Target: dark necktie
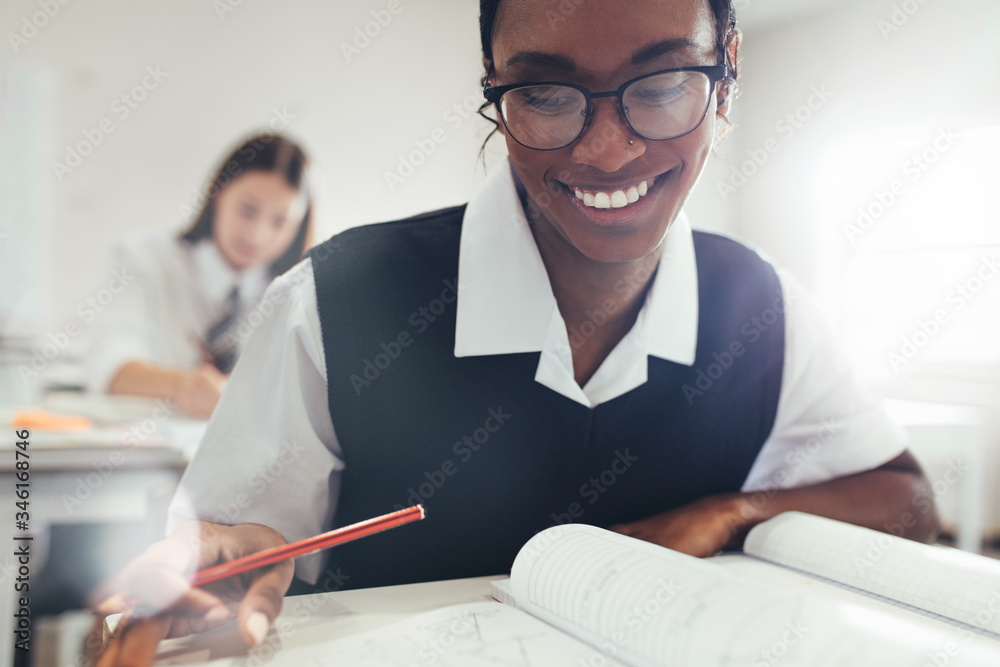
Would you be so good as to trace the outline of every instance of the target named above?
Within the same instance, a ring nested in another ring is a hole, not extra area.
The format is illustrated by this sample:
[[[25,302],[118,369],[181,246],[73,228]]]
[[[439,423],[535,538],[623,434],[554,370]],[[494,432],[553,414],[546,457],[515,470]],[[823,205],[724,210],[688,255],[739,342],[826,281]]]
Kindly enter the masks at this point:
[[[222,317],[208,331],[206,335],[206,345],[213,362],[220,372],[227,374],[231,372],[237,358],[237,349],[236,338],[231,332],[238,320],[240,309],[238,288],[234,287],[227,298]]]

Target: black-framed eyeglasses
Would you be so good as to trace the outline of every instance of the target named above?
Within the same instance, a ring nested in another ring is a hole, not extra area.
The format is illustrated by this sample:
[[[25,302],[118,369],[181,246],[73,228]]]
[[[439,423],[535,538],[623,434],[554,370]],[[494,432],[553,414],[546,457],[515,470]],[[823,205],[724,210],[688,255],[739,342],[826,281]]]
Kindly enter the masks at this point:
[[[637,136],[652,140],[668,140],[688,134],[700,125],[707,113],[716,83],[728,77],[728,68],[722,65],[670,69],[652,73],[630,80],[614,91],[594,93],[581,86],[558,82],[538,82],[497,86],[485,85],[483,92],[485,99],[496,106],[508,133],[521,145],[538,150],[556,150],[568,146],[579,138],[593,112],[592,100],[605,97],[617,98],[619,110]]]

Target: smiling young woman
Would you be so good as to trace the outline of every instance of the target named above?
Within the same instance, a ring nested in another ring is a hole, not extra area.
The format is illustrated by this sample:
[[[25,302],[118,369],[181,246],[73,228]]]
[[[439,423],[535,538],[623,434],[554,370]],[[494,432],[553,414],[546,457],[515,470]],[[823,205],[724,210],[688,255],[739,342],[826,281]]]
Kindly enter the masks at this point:
[[[531,219],[533,234],[567,327],[583,327],[593,306],[611,299],[618,306],[605,325],[574,350],[575,377],[582,387],[633,324],[646,290],[634,290],[623,300],[613,287],[645,266],[655,265],[664,249],[664,238],[701,173],[724,119],[739,46],[739,33],[733,30],[727,6],[715,3],[724,18],[717,20],[707,2],[661,2],[653,0],[631,3],[627,12],[613,3],[584,3],[558,23],[550,21],[554,9],[546,3],[482,3],[492,25],[483,31],[487,84],[532,83],[531,94],[539,95],[537,82],[558,81],[600,91],[614,91],[639,77],[684,68],[722,65],[722,75],[716,79],[690,70],[649,85],[632,104],[610,96],[558,114],[575,118],[579,129],[568,142],[554,149],[539,150],[518,139],[518,130],[528,136],[544,113],[551,126],[552,109],[520,113],[510,108],[522,89],[507,91],[497,101],[515,179]],[[645,123],[655,130],[657,121],[675,129],[661,133],[671,139],[655,140],[635,129],[635,120],[643,120],[643,105],[654,107]],[[586,26],[601,26],[600,39]]]
[[[422,500],[428,518],[417,525],[336,549],[326,571],[349,572],[348,588],[474,576],[504,571],[527,538],[551,524],[577,519],[702,557],[739,544],[749,526],[792,508],[881,529],[910,514],[908,537],[927,539],[936,532],[937,516],[914,505],[927,482],[878,402],[857,384],[817,312],[791,279],[750,249],[728,238],[693,231],[681,211],[717,139],[726,131],[740,45],[732,5],[718,0],[588,0],[566,14],[557,0],[484,0],[481,4],[485,95],[510,154],[468,205],[350,230],[326,242],[269,289],[280,308],[253,336],[173,504],[177,532],[129,568],[121,586],[170,603],[169,615],[143,624],[114,644],[103,664],[147,656],[164,634],[217,624],[236,614],[247,643],[260,642],[294,574],[288,563],[224,591],[189,590],[176,574],[186,565],[165,557],[199,535],[201,567]],[[219,511],[271,466],[276,470],[255,501],[232,515]],[[297,562],[299,576],[317,582],[321,558]],[[283,388],[277,395],[258,391],[261,386]]]

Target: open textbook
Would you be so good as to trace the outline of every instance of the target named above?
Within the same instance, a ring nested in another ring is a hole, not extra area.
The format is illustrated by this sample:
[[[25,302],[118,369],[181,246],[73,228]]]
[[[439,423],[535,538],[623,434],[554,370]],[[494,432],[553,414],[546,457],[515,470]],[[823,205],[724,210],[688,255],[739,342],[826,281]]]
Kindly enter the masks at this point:
[[[752,561],[769,571],[836,582],[813,587],[837,594],[825,594],[725,567],[725,559],[699,559],[591,526],[576,524],[553,527],[536,535],[519,551],[509,580],[494,582],[494,596],[509,604],[479,602],[449,606],[343,638],[287,643],[267,660],[270,665],[340,665],[379,667],[522,665],[552,667],[648,666],[653,665],[713,667],[870,666],[946,667],[1000,665],[1000,562],[950,549],[922,545],[888,535],[800,513],[786,513],[751,530],[740,564]],[[929,614],[929,618],[862,597],[861,593]],[[250,664],[245,657],[230,664]]]
[[[509,582],[494,587],[496,596],[628,665],[940,665],[1000,665],[1000,566],[1000,562],[950,549],[923,545],[866,529],[801,513],[786,513],[754,528],[746,540],[745,553],[774,564],[789,567],[954,621],[955,625],[885,614],[877,608],[771,585],[730,571],[709,560],[701,560],[585,525],[556,526],[535,536],[517,555]]]

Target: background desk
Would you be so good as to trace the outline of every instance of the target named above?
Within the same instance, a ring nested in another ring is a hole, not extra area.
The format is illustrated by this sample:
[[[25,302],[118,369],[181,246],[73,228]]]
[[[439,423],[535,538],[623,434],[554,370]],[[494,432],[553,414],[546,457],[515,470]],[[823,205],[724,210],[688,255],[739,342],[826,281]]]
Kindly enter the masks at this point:
[[[58,555],[64,559],[75,559],[90,570],[116,572],[135,550],[162,536],[164,511],[167,503],[204,429],[204,423],[180,419],[157,420],[144,441],[134,448],[121,441],[121,431],[151,418],[157,404],[141,399],[112,400],[108,398],[73,395],[53,395],[41,405],[46,409],[91,417],[98,429],[92,432],[43,433],[33,430],[28,445],[30,468],[29,532],[33,537],[30,560],[31,594],[45,577],[54,576],[42,570],[51,559],[49,536],[53,527],[75,527],[72,532],[90,543],[108,533],[97,528],[131,521],[141,532],[127,536],[127,548],[121,541],[105,545],[107,549]],[[16,438],[12,428],[6,428],[0,442],[0,501],[9,518],[0,522],[0,540],[4,547],[0,561],[0,617],[12,620],[18,595],[13,588],[18,566],[10,545],[15,534],[25,535],[14,526],[15,481],[15,456],[13,446]],[[13,635],[6,620],[0,643],[0,667],[8,667],[14,663]],[[40,647],[33,635],[32,654]],[[38,620],[33,610],[36,630]]]

